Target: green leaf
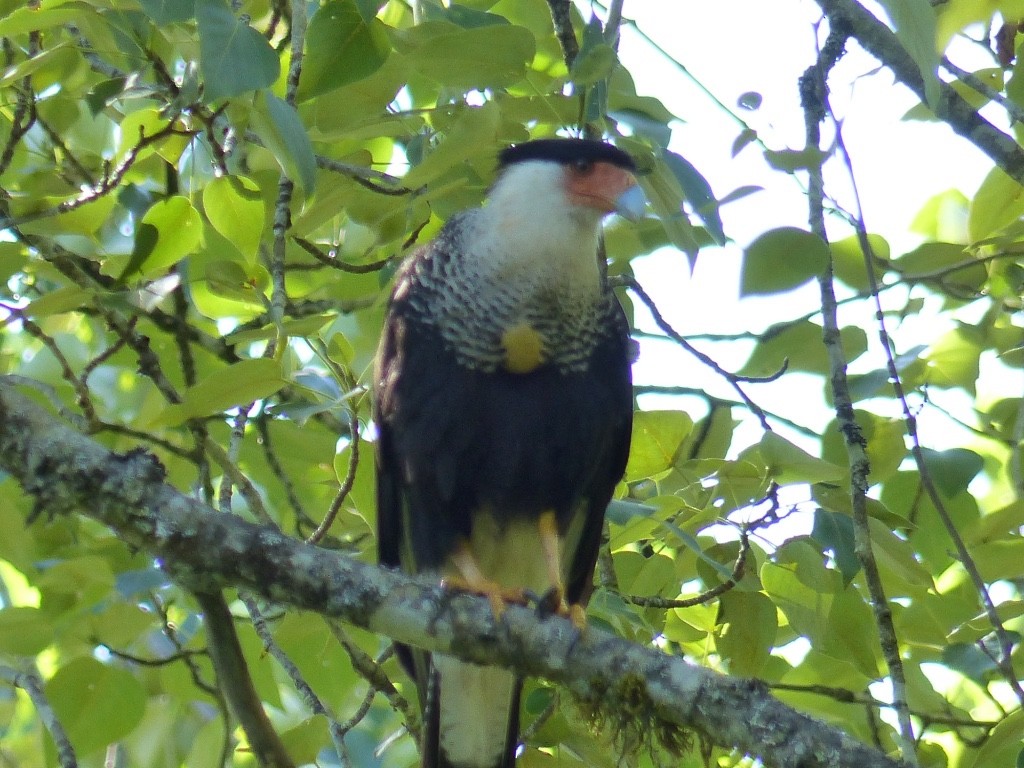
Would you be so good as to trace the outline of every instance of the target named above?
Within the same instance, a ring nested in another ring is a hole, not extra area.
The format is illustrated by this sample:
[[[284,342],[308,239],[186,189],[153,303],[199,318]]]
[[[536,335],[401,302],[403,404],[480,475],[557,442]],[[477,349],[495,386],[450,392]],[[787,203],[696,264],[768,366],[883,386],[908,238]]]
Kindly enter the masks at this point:
[[[302,101],[324,93],[344,85],[364,79],[380,68],[390,55],[391,47],[383,24],[375,18],[366,21],[352,0],[332,0],[318,9],[310,20],[306,38],[306,49],[299,87],[298,99]]]
[[[1024,575],[1024,539],[1015,538],[1013,539],[992,541],[977,545],[972,552],[977,567],[986,582],[990,582],[1002,579],[1017,579]]]
[[[413,71],[443,86],[462,89],[507,87],[522,79],[536,51],[536,40],[530,31],[518,26],[498,24],[468,29],[444,22],[426,22],[407,29],[394,30],[390,32],[397,51],[401,53]]]
[[[53,642],[55,630],[51,618],[46,612],[34,607],[6,607],[0,611],[0,654],[33,657]]]
[[[265,224],[265,210],[258,186],[250,179],[237,177],[217,177],[203,189],[203,207],[209,221],[218,232],[233,243],[250,262],[254,261]]]
[[[865,257],[858,236],[854,235],[847,238],[830,243],[832,258],[833,270],[836,277],[850,287],[858,291],[866,291],[870,286],[870,282],[865,264]],[[876,280],[880,280],[883,272],[888,268],[887,263],[890,257],[889,243],[879,235],[869,234],[868,238],[872,254],[876,260],[873,265]]]
[[[811,455],[774,432],[766,432],[759,443],[760,452],[775,480],[780,484],[832,482],[842,481],[847,475],[847,469],[833,464]]]
[[[784,613],[793,629],[816,643],[824,636],[833,598],[832,594],[820,591],[802,580],[798,575],[796,564],[778,564],[771,562],[766,562],[761,569],[760,576],[765,591],[773,601]]]
[[[650,172],[640,175],[639,181],[654,211],[673,244],[685,253],[692,269],[700,246],[692,225],[682,210],[684,194],[678,179],[663,157],[659,157]]]
[[[742,296],[773,294],[793,289],[823,273],[829,262],[829,252],[827,244],[819,237],[809,232],[792,227],[782,227],[762,234],[744,250],[740,292]]]
[[[640,411],[635,414],[633,424],[632,445],[626,471],[626,480],[631,481],[648,478],[670,468],[674,462],[677,450],[692,428],[692,419],[683,411],[667,410],[665,411]]]
[[[947,498],[951,498],[967,490],[970,483],[984,468],[984,459],[979,454],[965,448],[955,448],[942,451],[922,447],[925,464],[934,483]]]
[[[46,9],[41,9],[37,7],[26,6],[15,10],[0,20],[0,37],[12,37],[35,31],[39,31],[74,23],[80,20],[83,11],[91,13],[95,11],[82,3],[69,3],[61,7]]]
[[[93,658],[81,657],[63,665],[46,684],[45,691],[58,719],[66,730],[80,758],[104,749],[128,734],[141,720],[145,711],[147,696],[139,681],[128,671],[101,663]]]
[[[76,286],[70,286],[50,291],[31,302],[24,312],[30,317],[37,318],[60,314],[79,309],[93,298],[91,293]]]
[[[276,81],[280,72],[280,64],[277,53],[260,33],[237,19],[223,0],[195,0],[200,48],[200,68],[205,85],[204,98],[207,103],[268,87]]]
[[[298,725],[281,732],[281,740],[285,747],[288,754],[294,761],[295,765],[316,764],[319,753],[330,740],[327,720],[324,715],[316,715],[307,719]]]
[[[618,61],[615,51],[608,43],[601,42],[595,46],[582,50],[574,61],[570,74],[570,79],[579,86],[587,86],[608,78]]]
[[[873,554],[883,572],[887,571],[893,576],[901,580],[904,584],[899,593],[918,588],[932,589],[934,585],[930,574],[917,558],[914,549],[909,542],[893,533],[882,521],[870,517],[868,521]]]
[[[6,70],[0,78],[0,88],[7,88],[24,78],[49,66],[56,66],[59,70],[73,69],[79,56],[69,47],[69,43],[61,43],[29,58]],[[40,90],[44,89],[47,85],[34,82],[34,87]],[[73,58],[69,61],[64,59],[69,52]]]
[[[157,277],[179,261],[194,252],[201,240],[202,222],[200,215],[184,196],[175,196],[156,203],[148,210],[137,228],[135,246],[131,258],[120,279],[122,283],[139,273],[148,278]]]
[[[205,277],[211,293],[247,303],[256,307],[265,308],[267,304],[264,294],[270,283],[270,277],[265,267],[260,264],[249,264],[247,268],[236,261],[216,260],[208,263],[205,268]],[[263,338],[271,338],[277,333],[276,329],[272,329],[271,333]]]
[[[977,331],[968,326],[961,325],[941,336],[929,349],[922,358],[926,361],[927,380],[931,385],[949,388],[962,388],[973,395],[979,375],[982,342]]]
[[[831,550],[836,564],[843,576],[845,582],[849,583],[859,571],[861,566],[855,551],[853,521],[850,516],[819,508],[815,511],[811,537],[821,544],[822,548]]]
[[[824,374],[830,370],[830,364],[822,339],[822,328],[806,319],[797,323],[781,325],[768,329],[741,370],[741,375],[754,376],[775,376],[786,364],[789,371],[798,370]],[[859,325],[841,328],[840,339],[847,361],[856,360],[867,348],[867,334]]]
[[[968,217],[968,233],[972,243],[989,237],[1018,219],[1024,212],[1024,187],[995,165],[983,181],[971,202]]]
[[[826,158],[828,154],[815,147],[802,150],[763,150],[764,157],[771,167],[784,172],[791,173],[819,167]]]
[[[306,129],[294,108],[268,91],[264,91],[257,95],[251,117],[254,129],[291,179],[297,181],[309,196],[314,191],[316,180],[316,158]]]
[[[940,85],[937,73],[939,62],[939,56],[936,44],[937,24],[935,11],[928,0],[880,0],[893,23],[897,37],[918,67],[924,83],[926,103],[934,107],[940,102]]]
[[[861,594],[855,587],[847,586],[834,594],[822,650],[837,659],[851,663],[869,679],[876,679],[882,673],[880,647],[875,631],[876,627],[871,609]]]
[[[721,618],[727,624],[715,643],[720,654],[728,661],[730,674],[745,677],[759,676],[769,658],[778,630],[778,618],[776,606],[766,595],[758,592],[746,592],[733,589],[720,597]]]
[[[984,743],[977,751],[972,762],[963,761],[966,768],[994,768],[998,766],[1009,765],[1011,759],[1021,766],[1021,736],[1024,731],[1024,710],[1018,708],[999,720],[998,724],[992,729]]]
[[[709,183],[689,161],[676,153],[665,150],[663,154],[665,162],[675,176],[681,187],[685,197],[716,243],[721,246],[725,244],[727,240],[719,213],[719,203],[715,198]]]
[[[414,188],[426,185],[458,165],[474,157],[492,153],[501,117],[499,108],[491,101],[479,107],[465,107],[448,130],[442,141],[427,154],[424,159],[406,174],[403,182],[407,187]]]
[[[184,22],[194,18],[196,11],[196,0],[139,0],[144,12],[160,26],[178,22]]]
[[[423,21],[448,21],[461,27],[470,28],[486,26],[497,24],[509,24],[508,19],[503,16],[452,2],[444,6],[433,0],[423,0],[420,4]]]
[[[984,684],[987,678],[998,669],[997,662],[975,644],[961,643],[953,643],[942,649],[942,663],[946,666],[977,682]]]
[[[156,420],[156,425],[167,426],[177,426],[191,418],[214,415],[239,405],[244,405],[269,396],[285,386],[281,363],[272,359],[260,358],[240,362],[220,369],[184,392],[181,403],[169,406]]]
[[[110,193],[83,204],[67,212],[30,221],[20,226],[19,230],[28,234],[52,236],[74,234],[92,235],[107,222],[117,202],[116,197]],[[12,201],[12,210],[15,216],[28,215],[39,210],[46,210],[67,202],[74,198],[62,198],[41,196],[33,198],[17,198]]]

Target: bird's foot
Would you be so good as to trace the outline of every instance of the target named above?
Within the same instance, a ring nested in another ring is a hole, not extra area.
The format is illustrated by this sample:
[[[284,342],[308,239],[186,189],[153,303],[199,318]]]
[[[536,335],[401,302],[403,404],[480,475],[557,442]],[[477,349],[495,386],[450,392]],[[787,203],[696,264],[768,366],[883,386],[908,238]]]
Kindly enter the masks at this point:
[[[505,587],[495,582],[485,579],[470,579],[460,576],[447,576],[442,581],[442,585],[445,589],[488,597],[491,606],[492,614],[496,620],[501,618],[506,608],[507,603],[525,605],[529,602],[525,591],[521,589]]]
[[[568,604],[565,599],[564,590],[559,586],[552,586],[548,591],[539,597],[533,593],[527,593],[527,597],[531,603],[536,605],[538,615],[542,618],[554,615],[569,619],[578,630],[582,632],[586,627],[587,621],[584,607],[579,603]]]

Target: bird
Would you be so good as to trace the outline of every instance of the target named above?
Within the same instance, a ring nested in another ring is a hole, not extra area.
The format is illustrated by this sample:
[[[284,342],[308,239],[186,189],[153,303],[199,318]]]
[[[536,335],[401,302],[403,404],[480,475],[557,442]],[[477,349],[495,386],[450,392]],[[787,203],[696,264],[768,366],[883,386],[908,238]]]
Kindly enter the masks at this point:
[[[608,142],[558,137],[532,140],[507,147],[499,153],[497,174],[483,205],[452,215],[433,240],[409,256],[396,273],[373,372],[379,563],[412,573],[435,576],[451,588],[487,596],[498,619],[509,602],[544,603],[584,627],[583,607],[590,595],[606,509],[628,461],[633,411],[632,346],[627,318],[608,281],[601,243],[601,220],[612,212],[640,219],[645,203],[631,155]],[[514,672],[398,646],[398,657],[416,684],[424,723],[421,751],[422,768],[510,768],[515,761],[519,735],[519,703],[523,682]]]

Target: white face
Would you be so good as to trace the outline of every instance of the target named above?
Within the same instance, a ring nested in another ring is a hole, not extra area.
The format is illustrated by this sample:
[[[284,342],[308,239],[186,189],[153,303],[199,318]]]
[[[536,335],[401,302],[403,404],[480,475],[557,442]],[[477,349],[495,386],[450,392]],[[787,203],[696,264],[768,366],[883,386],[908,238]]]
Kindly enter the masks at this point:
[[[530,161],[516,164],[506,169],[493,188],[488,204],[482,209],[476,234],[481,244],[480,255],[485,262],[478,267],[503,279],[526,276],[530,283],[568,293],[589,292],[599,290],[600,278],[597,256],[600,221],[606,211],[588,199],[583,199],[572,188],[573,172],[564,165],[545,161]]]

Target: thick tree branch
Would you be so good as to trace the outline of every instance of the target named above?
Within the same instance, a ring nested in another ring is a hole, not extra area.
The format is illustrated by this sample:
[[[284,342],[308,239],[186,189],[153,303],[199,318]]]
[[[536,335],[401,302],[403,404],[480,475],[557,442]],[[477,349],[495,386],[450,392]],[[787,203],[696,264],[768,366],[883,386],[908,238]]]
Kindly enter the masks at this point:
[[[540,619],[533,610],[512,605],[496,623],[487,601],[467,595],[453,595],[436,585],[361,563],[332,551],[311,546],[230,515],[220,514],[164,484],[162,467],[142,450],[119,455],[84,437],[21,392],[7,378],[0,378],[0,463],[36,501],[34,516],[81,512],[111,527],[124,542],[151,552],[177,580],[193,590],[210,591],[229,586],[242,587],[278,603],[342,619],[411,645],[452,654],[469,661],[503,665],[560,683],[597,710],[634,712],[639,729],[668,732],[683,728],[697,730],[710,739],[760,757],[766,765],[782,768],[893,768],[899,764],[841,732],[775,701],[760,682],[730,678],[590,627],[581,637],[570,622],[556,616]]]
[[[866,50],[892,71],[898,80],[912,90],[922,101],[926,103],[924,82],[918,66],[891,30],[855,0],[816,0],[832,26],[842,26]],[[936,104],[928,104],[938,118],[949,124],[952,129],[978,147],[1009,175],[1024,185],[1024,151],[1012,137],[1002,132],[984,118],[948,84],[940,82],[940,98]]]

